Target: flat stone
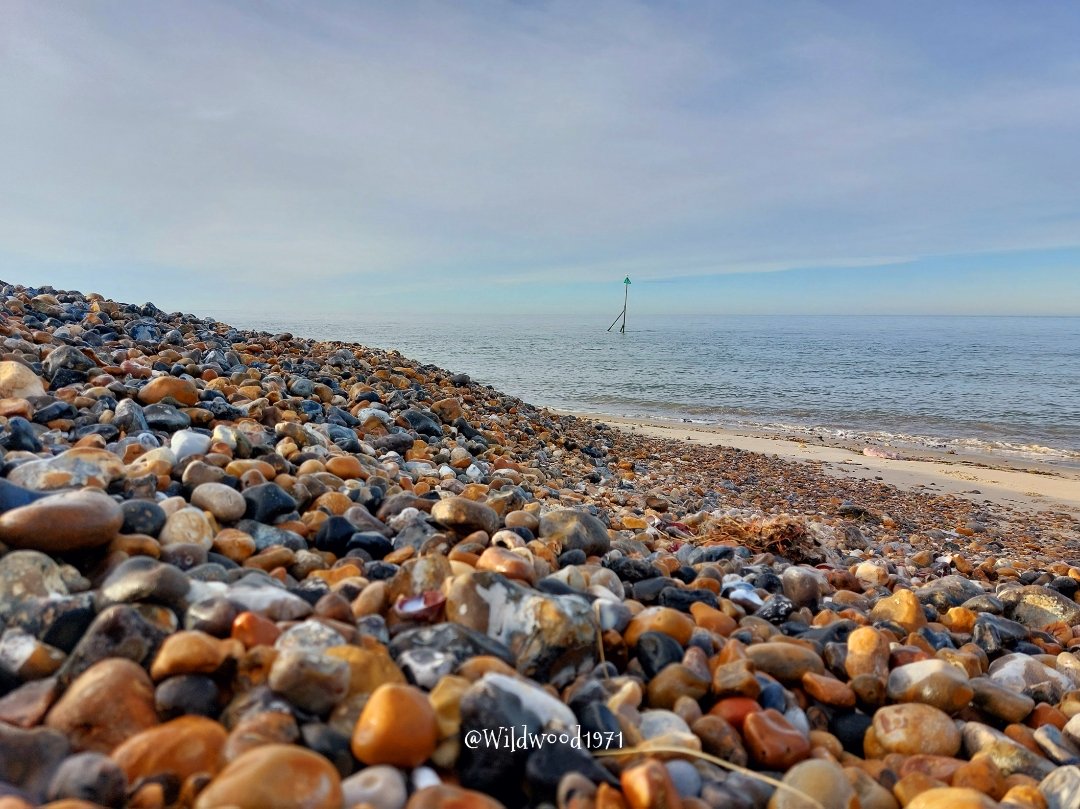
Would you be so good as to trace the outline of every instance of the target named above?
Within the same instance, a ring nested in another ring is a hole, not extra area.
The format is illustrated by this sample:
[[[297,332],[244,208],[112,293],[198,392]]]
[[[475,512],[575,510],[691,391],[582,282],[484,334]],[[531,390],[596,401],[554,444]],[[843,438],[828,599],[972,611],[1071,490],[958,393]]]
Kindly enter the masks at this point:
[[[986,725],[976,722],[966,722],[962,732],[963,746],[968,755],[984,754],[992,760],[1006,777],[1019,772],[1041,780],[1054,769],[1054,764],[1000,732]]]
[[[191,584],[187,577],[175,566],[164,564],[149,557],[132,557],[119,564],[102,583],[97,595],[97,603],[100,610],[115,604],[143,602],[153,602],[179,609],[185,608]]]
[[[1032,629],[1043,629],[1052,624],[1060,622],[1073,626],[1080,624],[1080,604],[1057,591],[1046,587],[1033,585],[1006,590],[998,595],[1006,607],[1006,616]]]
[[[998,803],[988,796],[976,790],[968,788],[936,787],[917,794],[904,809],[997,809]]]
[[[7,479],[13,484],[37,491],[47,491],[87,486],[104,489],[125,475],[125,468],[122,460],[111,452],[88,447],[77,447],[65,451],[54,457],[22,464],[12,470]]]
[[[973,688],[972,704],[989,715],[1008,723],[1022,722],[1034,709],[1036,704],[1032,698],[984,677],[971,678],[968,684]]]

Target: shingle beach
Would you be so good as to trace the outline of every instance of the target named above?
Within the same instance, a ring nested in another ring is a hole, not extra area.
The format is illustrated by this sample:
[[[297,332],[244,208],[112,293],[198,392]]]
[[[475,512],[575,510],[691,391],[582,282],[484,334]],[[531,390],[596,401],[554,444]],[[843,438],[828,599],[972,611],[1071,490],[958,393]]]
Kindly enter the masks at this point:
[[[445,809],[478,807],[798,809],[1078,809],[1080,796],[1080,528],[1075,518],[828,475],[816,466],[737,449],[646,436],[538,408],[458,374],[370,347],[237,329],[214,320],[67,291],[0,284],[0,809],[116,807]]]

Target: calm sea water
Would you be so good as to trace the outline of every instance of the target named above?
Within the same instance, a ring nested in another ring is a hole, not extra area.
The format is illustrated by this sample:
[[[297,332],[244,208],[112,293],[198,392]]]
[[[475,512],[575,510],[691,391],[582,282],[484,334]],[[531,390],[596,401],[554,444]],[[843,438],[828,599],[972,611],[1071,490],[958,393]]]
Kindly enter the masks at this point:
[[[1080,466],[1080,318],[681,316],[632,316],[627,334],[605,332],[606,318],[568,316],[480,317],[469,320],[424,318],[381,320],[308,319],[263,314],[256,317],[222,312],[219,317],[240,326],[317,338],[353,341],[402,352],[408,357],[471,375],[473,379],[536,404],[583,412],[676,419],[730,426],[830,433],[840,438],[1027,457]]]

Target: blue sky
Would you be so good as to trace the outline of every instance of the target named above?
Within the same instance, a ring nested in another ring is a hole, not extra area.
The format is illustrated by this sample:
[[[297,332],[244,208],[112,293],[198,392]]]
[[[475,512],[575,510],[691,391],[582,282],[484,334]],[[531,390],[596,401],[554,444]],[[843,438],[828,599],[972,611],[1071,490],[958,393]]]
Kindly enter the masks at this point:
[[[621,296],[621,278],[631,275],[633,306],[642,312],[1080,314],[1080,6],[1074,3],[956,2],[667,2],[393,3],[359,2],[73,3],[9,0],[0,27],[0,279],[46,283],[192,311],[409,312],[468,310],[608,312]]]

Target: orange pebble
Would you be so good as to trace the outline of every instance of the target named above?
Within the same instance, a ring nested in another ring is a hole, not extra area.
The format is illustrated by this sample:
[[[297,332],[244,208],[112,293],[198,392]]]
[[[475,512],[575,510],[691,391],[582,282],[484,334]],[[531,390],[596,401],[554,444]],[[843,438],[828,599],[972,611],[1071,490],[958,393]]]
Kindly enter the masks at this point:
[[[371,695],[364,707],[355,727],[351,742],[351,750],[359,760],[368,765],[387,764],[399,767],[416,767],[428,759],[434,751],[437,743],[437,726],[436,715],[425,693],[414,686],[398,684],[386,684],[378,687]]]
[[[231,637],[241,641],[247,649],[260,645],[273,646],[281,631],[274,622],[256,613],[247,611],[237,615],[232,624]]]

